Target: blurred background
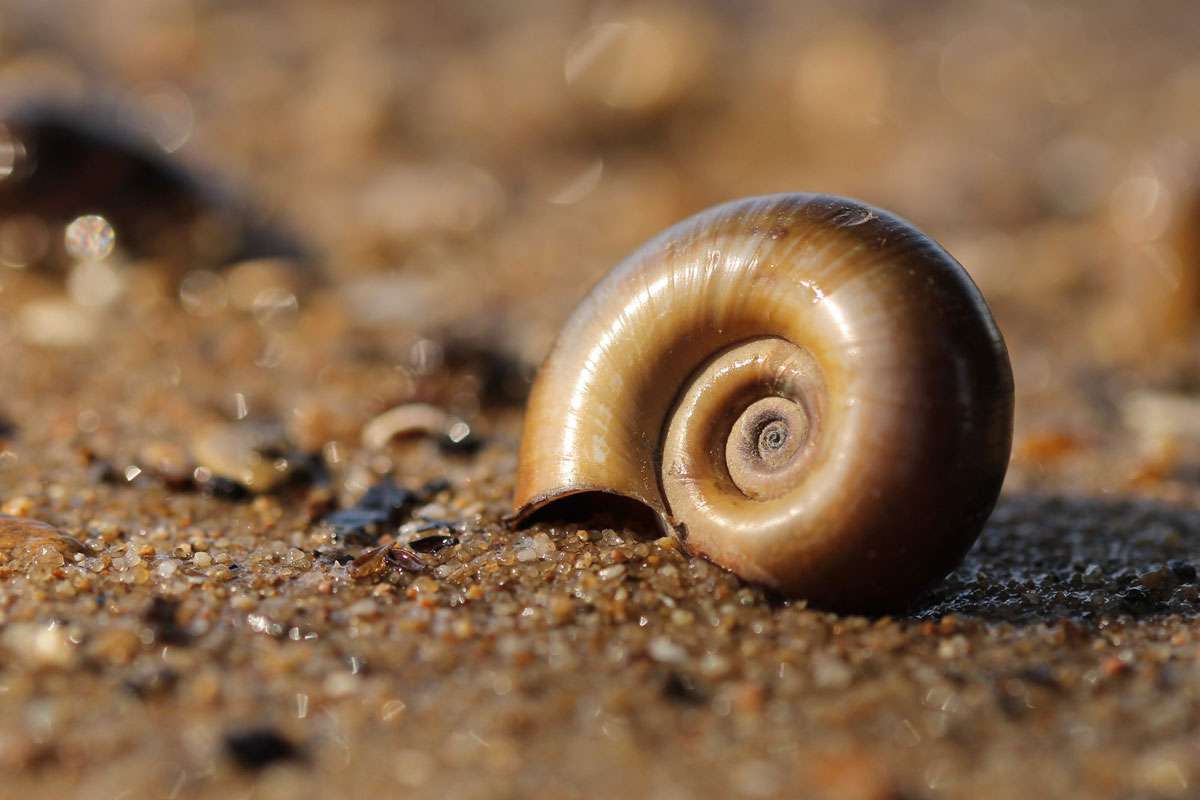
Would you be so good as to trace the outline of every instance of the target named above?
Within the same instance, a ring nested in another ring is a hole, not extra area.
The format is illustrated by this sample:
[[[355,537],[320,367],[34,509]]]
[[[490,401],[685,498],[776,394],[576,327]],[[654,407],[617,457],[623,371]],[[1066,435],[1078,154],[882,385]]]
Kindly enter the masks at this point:
[[[1195,229],[1200,141],[1200,70],[1188,4],[998,3],[777,2],[263,3],[116,0],[101,3],[6,0],[0,20],[0,332],[7,354],[42,353],[11,373],[32,385],[59,381],[43,355],[103,351],[137,371],[150,357],[129,329],[157,338],[168,353],[199,335],[225,342],[228,385],[213,388],[203,365],[174,358],[172,378],[227,410],[235,393],[280,417],[322,418],[336,430],[309,432],[315,446],[405,398],[428,395],[470,420],[487,408],[487,383],[514,407],[562,320],[599,275],[653,233],[707,205],[745,195],[800,190],[845,194],[888,208],[937,238],[968,268],[994,309],[1012,351],[1018,387],[1018,460],[1060,464],[1133,428],[1139,443],[1131,475],[1157,471],[1200,426],[1200,411],[1191,406],[1200,262]],[[91,407],[82,427],[100,435],[120,422]],[[464,368],[432,389],[421,380],[445,365]],[[365,364],[361,381],[347,389],[346,376]]]

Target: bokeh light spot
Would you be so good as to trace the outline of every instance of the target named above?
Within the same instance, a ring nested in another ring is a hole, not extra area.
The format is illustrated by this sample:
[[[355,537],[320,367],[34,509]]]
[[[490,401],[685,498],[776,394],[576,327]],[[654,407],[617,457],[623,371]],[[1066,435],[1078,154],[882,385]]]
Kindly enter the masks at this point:
[[[65,232],[65,245],[70,257],[80,261],[97,261],[108,257],[115,247],[116,235],[114,228],[104,217],[97,215],[85,215],[77,218],[67,225]]]

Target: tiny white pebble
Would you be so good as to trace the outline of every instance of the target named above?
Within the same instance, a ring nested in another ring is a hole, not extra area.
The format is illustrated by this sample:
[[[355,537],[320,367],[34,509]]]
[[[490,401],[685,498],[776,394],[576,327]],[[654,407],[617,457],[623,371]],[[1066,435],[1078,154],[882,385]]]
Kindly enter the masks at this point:
[[[598,576],[603,580],[608,580],[618,578],[624,575],[626,571],[625,566],[618,564],[600,570]]]
[[[811,666],[814,682],[819,688],[840,689],[848,687],[853,679],[853,673],[849,666],[838,657],[827,654],[817,654],[811,660]]]
[[[679,663],[685,661],[687,657],[687,652],[683,647],[664,637],[658,637],[651,640],[648,646],[648,652],[651,658],[657,661],[665,663]]]

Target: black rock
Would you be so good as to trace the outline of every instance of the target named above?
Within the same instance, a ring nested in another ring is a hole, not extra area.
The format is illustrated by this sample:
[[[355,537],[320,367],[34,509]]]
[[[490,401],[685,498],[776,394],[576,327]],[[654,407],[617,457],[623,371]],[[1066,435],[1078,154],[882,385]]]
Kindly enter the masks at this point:
[[[389,523],[390,515],[386,512],[372,509],[352,508],[331,512],[324,518],[324,522],[332,527],[337,538],[341,540],[360,539],[374,540],[383,532],[378,529]]]
[[[370,487],[356,505],[360,508],[383,511],[394,516],[400,515],[417,501],[417,497],[415,493],[396,484],[393,479],[388,478]]]
[[[369,542],[375,542],[383,532],[383,528],[399,524],[420,498],[417,494],[396,484],[393,478],[387,478],[368,489],[354,506],[330,513],[324,518],[324,522],[332,527],[337,538],[342,541],[357,540]]]

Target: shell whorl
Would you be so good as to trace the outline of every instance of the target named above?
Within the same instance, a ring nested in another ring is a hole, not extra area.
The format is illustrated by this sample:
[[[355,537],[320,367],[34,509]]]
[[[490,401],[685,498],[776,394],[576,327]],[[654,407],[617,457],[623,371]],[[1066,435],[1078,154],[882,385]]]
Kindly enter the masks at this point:
[[[639,501],[654,510],[665,528],[680,534],[689,548],[757,583],[828,606],[875,609],[903,603],[951,568],[975,540],[998,495],[1011,447],[1012,378],[1004,343],[980,294],[961,266],[938,245],[895,216],[856,202],[822,195],[776,195],[724,204],[679,223],[644,245],[600,282],[569,319],[539,374],[529,402],[514,504],[519,519],[557,499],[581,492],[609,492]]]

